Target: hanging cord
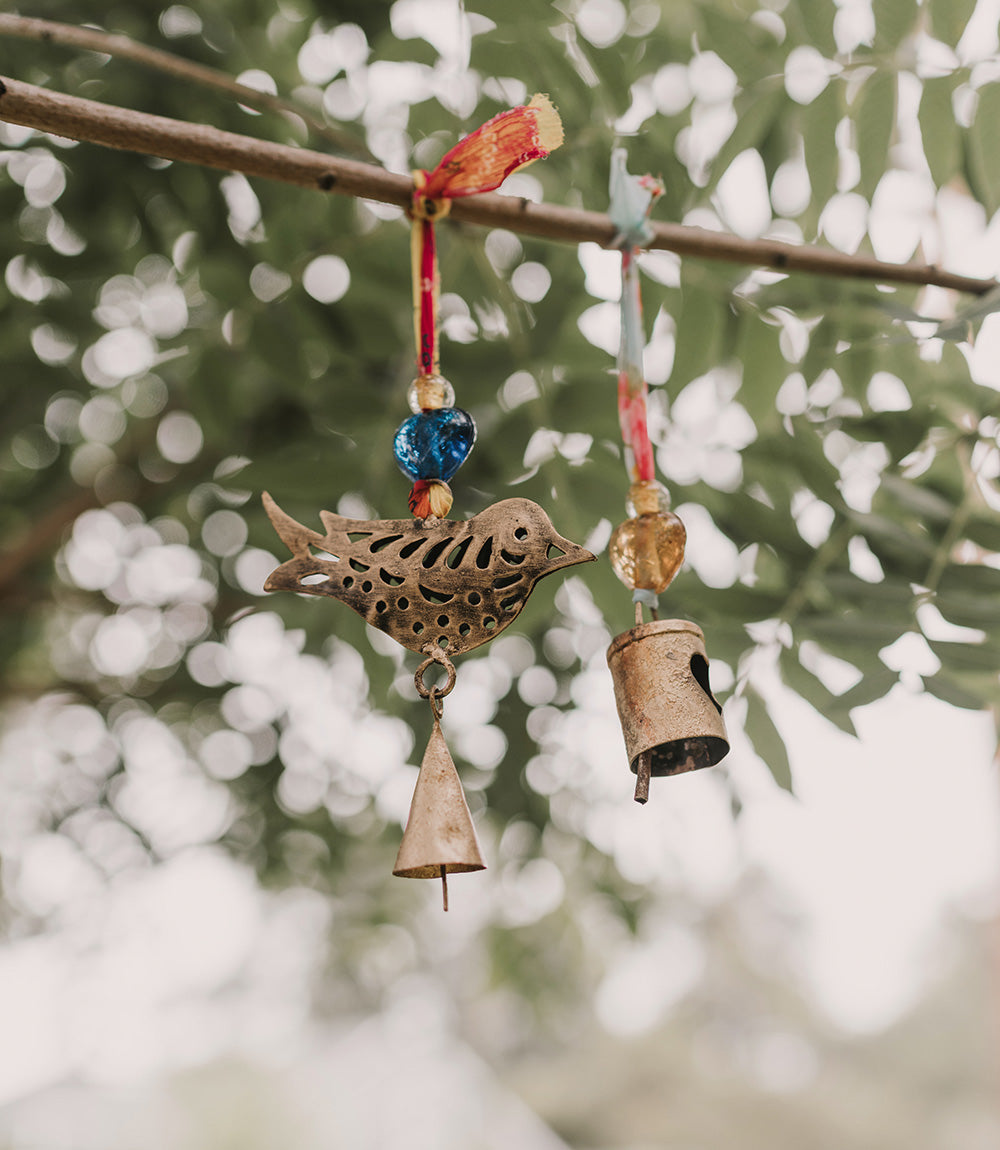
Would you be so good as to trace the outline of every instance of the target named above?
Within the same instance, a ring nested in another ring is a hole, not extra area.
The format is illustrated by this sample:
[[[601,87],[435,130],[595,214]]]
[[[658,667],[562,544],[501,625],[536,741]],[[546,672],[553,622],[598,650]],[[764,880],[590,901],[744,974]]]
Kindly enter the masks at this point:
[[[628,502],[630,519],[613,533],[610,548],[612,563],[619,577],[632,589],[636,627],[642,623],[644,606],[654,621],[658,619],[658,594],[667,587],[683,560],[685,533],[682,522],[669,511],[669,496],[664,487],[656,481],[654,455],[648,428],[648,390],[643,367],[644,335],[638,262],[639,251],[653,238],[648,216],[664,189],[661,181],[650,176],[634,177],[627,172],[625,149],[617,149],[612,153],[609,215],[619,231],[613,246],[621,249],[621,335],[618,359],[618,407],[625,463],[630,483]],[[640,763],[636,801],[645,801],[641,794],[645,776]]]
[[[454,407],[454,394],[450,384],[439,373],[439,308],[440,280],[434,224],[449,213],[452,200],[496,190],[513,171],[547,155],[562,143],[563,133],[559,117],[547,96],[536,94],[528,104],[498,114],[448,151],[433,171],[414,170],[410,211],[414,328],[418,376],[411,388],[410,400],[417,422],[407,421],[399,431],[394,448],[402,469],[414,480],[409,499],[410,510],[417,519],[441,518],[449,512],[453,500],[447,481],[464,460],[475,441],[475,427],[470,415]],[[439,412],[451,408],[452,416]]]
[[[419,379],[439,374],[438,327],[440,280],[434,225],[437,220],[447,216],[451,205],[450,198],[430,198],[423,191],[428,179],[428,173],[417,169],[413,172],[414,186],[411,210],[411,261],[413,284],[414,329]]]
[[[621,249],[621,334],[618,359],[618,404],[620,425],[625,451],[625,462],[631,483],[654,481],[655,473],[653,452],[648,432],[647,413],[648,388],[644,377],[643,360],[644,337],[641,296],[637,259],[640,249],[649,243],[653,234],[649,221],[651,210],[664,189],[662,181],[650,176],[637,177],[627,174],[625,149],[615,149],[612,155],[609,217],[619,230],[613,245]]]

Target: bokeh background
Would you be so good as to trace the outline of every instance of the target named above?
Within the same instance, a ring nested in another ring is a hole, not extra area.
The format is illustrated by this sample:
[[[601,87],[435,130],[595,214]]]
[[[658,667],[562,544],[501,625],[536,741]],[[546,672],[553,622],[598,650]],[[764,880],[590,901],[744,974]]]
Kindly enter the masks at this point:
[[[0,123],[0,533],[0,916],[0,1145],[15,1150],[320,1147],[632,1150],[775,1147],[990,1150],[1000,1144],[996,728],[1000,608],[998,299],[773,273],[650,252],[642,258],[651,418],[659,468],[689,532],[688,562],[661,607],[703,626],[733,749],[719,768],[655,783],[647,808],[634,805],[604,654],[633,611],[604,554],[627,492],[615,411],[618,255],[452,224],[441,227],[443,368],[479,425],[479,443],[454,484],[458,516],[512,494],[537,499],[563,533],[600,552],[600,562],[542,583],[510,632],[464,660],[443,720],[491,869],[453,879],[447,916],[437,886],[389,876],[431,718],[412,690],[413,659],[332,601],[262,595],[262,579],[285,556],[259,505],[264,488],[303,523],[324,507],[355,517],[404,515],[407,486],[389,450],[412,374],[407,223],[398,209],[104,149]],[[16,11],[122,33],[287,97],[303,115],[265,113],[118,56],[0,34],[0,74],[110,103],[377,162],[399,172],[433,164],[462,133],[541,89],[559,105],[568,138],[560,151],[507,182],[512,194],[603,211],[611,147],[626,145],[632,171],[664,176],[659,218],[995,276],[1000,265],[998,2],[933,0],[508,1],[213,0],[197,6],[58,2]]]

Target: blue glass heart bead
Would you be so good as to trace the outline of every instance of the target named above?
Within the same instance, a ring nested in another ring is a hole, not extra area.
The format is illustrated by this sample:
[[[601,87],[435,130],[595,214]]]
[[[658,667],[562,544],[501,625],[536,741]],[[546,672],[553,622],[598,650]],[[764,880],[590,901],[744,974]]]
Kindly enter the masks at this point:
[[[471,416],[462,409],[443,407],[417,413],[405,420],[396,433],[393,446],[396,459],[402,471],[412,480],[440,479],[446,481],[452,477],[470,453],[476,438],[476,426]]]

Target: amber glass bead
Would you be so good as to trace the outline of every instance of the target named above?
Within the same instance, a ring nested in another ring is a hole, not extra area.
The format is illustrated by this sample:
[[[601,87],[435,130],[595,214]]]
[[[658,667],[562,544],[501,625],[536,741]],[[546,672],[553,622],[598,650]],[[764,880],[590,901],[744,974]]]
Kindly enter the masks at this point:
[[[610,541],[609,552],[613,569],[620,580],[629,588],[648,590],[658,593],[667,588],[680,568],[684,558],[686,532],[682,521],[671,511],[640,515],[625,521],[615,530]]]

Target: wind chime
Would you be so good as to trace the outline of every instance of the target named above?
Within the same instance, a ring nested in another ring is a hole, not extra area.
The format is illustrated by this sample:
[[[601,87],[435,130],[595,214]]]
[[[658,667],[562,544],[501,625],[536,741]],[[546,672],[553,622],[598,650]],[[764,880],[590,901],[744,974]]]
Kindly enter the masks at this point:
[[[635,800],[643,805],[648,799],[650,777],[676,774],[716,764],[728,753],[729,745],[719,704],[711,693],[703,632],[692,621],[659,618],[658,597],[670,584],[683,563],[686,533],[682,520],[671,511],[668,490],[655,479],[654,459],[647,423],[647,386],[642,365],[644,340],[637,255],[652,235],[648,217],[664,186],[651,176],[635,177],[627,174],[625,150],[617,148],[612,156],[609,217],[619,230],[617,244],[621,249],[621,335],[618,368],[618,406],[626,467],[631,481],[625,506],[630,517],[613,532],[609,552],[615,574],[633,593],[636,626],[613,639],[607,653],[630,766],[636,775]],[[643,607],[649,610],[652,621],[643,623]]]
[[[411,212],[411,251],[418,374],[407,392],[412,415],[399,427],[393,443],[396,461],[412,482],[408,503],[413,520],[354,520],[321,510],[324,534],[308,529],[283,512],[266,492],[262,499],[273,526],[294,557],[273,571],[264,585],[267,591],[286,590],[338,598],[401,645],[425,656],[415,673],[415,689],[429,702],[434,720],[393,873],[401,877],[442,879],[444,909],[448,909],[447,874],[485,869],[464,792],[440,728],[444,700],[454,687],[456,675],[451,658],[488,642],[515,620],[538,579],[563,568],[595,559],[590,552],[557,534],[543,508],[524,498],[505,499],[463,522],[445,519],[452,505],[451,479],[473,448],[477,432],[471,415],[454,405],[454,389],[439,372],[438,325],[439,279],[434,223],[448,214],[451,199],[495,190],[512,171],[546,155],[563,142],[562,125],[548,97],[537,95],[526,105],[500,114],[451,149],[432,172],[415,171]],[[447,674],[443,685],[427,685],[423,677],[435,663]]]

